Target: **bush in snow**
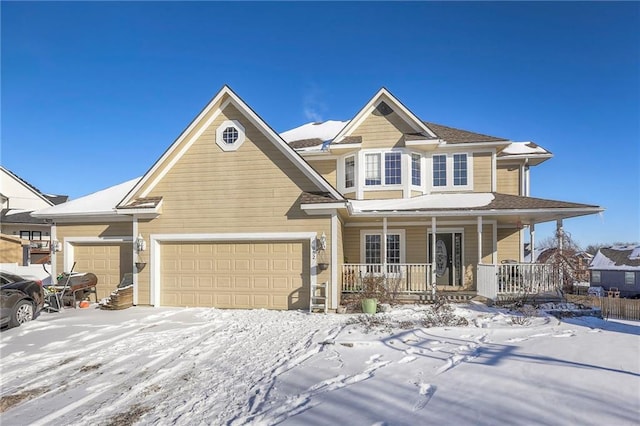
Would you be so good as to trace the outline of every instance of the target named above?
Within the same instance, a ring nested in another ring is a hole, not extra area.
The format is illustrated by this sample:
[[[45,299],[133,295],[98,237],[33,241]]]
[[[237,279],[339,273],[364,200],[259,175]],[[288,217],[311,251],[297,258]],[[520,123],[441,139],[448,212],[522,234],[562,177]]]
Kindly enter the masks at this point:
[[[455,314],[455,309],[445,298],[441,297],[434,302],[425,313],[425,316],[422,320],[422,327],[463,326],[468,326],[468,320],[461,316]]]

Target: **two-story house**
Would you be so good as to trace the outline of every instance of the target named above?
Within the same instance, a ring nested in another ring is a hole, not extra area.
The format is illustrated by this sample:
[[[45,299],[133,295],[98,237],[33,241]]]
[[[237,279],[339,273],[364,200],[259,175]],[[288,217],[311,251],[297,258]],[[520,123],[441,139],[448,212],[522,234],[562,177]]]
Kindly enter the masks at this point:
[[[563,219],[602,212],[598,206],[529,197],[530,168],[552,157],[550,152],[530,142],[517,142],[422,121],[387,90],[382,88],[351,120],[309,124],[278,134],[226,85],[142,177],[36,214],[54,221],[54,237],[64,247],[55,257],[57,273],[69,269],[76,261],[80,270],[97,273],[103,296],[115,287],[125,273],[133,273],[135,304],[293,309],[309,307],[311,288],[324,287],[327,309],[336,309],[342,293],[356,290],[361,277],[369,273],[395,279],[404,294],[429,294],[434,289],[477,293],[493,298],[510,284],[500,279],[503,260],[511,267],[518,266],[518,276],[539,276],[544,272],[524,263],[522,250],[526,229],[535,246],[535,224],[554,220],[561,228]]]
[[[31,212],[66,202],[68,196],[45,194],[29,183],[4,167],[0,165],[0,201],[2,205],[0,213],[0,233],[16,237],[29,242],[30,246],[29,255],[32,263],[48,261],[49,257],[50,231],[50,224],[44,219],[31,216]]]

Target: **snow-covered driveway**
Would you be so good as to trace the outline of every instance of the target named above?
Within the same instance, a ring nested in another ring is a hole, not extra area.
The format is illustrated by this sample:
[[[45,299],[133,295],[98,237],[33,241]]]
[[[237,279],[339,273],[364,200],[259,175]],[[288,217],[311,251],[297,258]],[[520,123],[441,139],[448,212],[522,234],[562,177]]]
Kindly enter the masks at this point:
[[[299,364],[323,348],[316,342],[335,335],[344,317],[305,314],[300,312],[211,310],[203,309],[170,309],[132,308],[125,311],[81,310],[67,310],[60,314],[44,314],[36,321],[2,333],[2,396],[27,394],[27,398],[36,397],[1,415],[3,425],[50,424],[94,424],[116,420],[126,424],[145,412],[144,423],[219,424],[247,415],[253,406],[261,402],[275,376]]]
[[[43,314],[36,321],[0,333],[2,360],[0,422],[3,426],[26,425],[242,425],[246,424],[267,425],[406,425],[429,424],[456,425],[562,425],[577,424],[636,425],[640,412],[640,324],[578,317],[561,321],[549,316],[524,318],[477,304],[458,307],[455,312],[469,320],[469,326],[421,328],[426,306],[408,306],[375,316],[379,324],[369,331],[361,324],[345,324],[348,320],[359,316],[311,314],[289,311],[193,309],[135,307],[123,311],[67,310],[58,314]]]

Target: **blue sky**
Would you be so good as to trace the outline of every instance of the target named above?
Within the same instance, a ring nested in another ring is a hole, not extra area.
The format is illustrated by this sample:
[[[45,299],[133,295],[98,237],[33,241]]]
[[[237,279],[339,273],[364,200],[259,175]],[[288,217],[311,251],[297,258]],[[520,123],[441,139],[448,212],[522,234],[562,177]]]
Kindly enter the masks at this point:
[[[640,30],[640,3],[421,3],[324,3],[102,2],[26,3],[2,2],[1,163],[45,192],[69,194],[73,199],[143,174],[224,84],[228,85],[279,133],[312,120],[350,119],[382,85],[424,120],[520,141],[533,141],[553,152],[555,157],[532,170],[532,196],[600,205],[607,209],[604,215],[566,220],[565,229],[581,244],[640,241]],[[537,239],[553,235],[553,225],[538,226]]]

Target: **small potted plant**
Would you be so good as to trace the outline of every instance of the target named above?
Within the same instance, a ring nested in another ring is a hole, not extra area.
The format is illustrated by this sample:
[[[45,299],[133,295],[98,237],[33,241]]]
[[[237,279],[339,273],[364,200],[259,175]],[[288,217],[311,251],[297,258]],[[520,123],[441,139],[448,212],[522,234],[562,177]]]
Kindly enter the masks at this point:
[[[371,314],[375,314],[377,311],[378,297],[384,292],[384,277],[371,274],[367,274],[362,280],[362,288],[360,296],[363,313]]]

